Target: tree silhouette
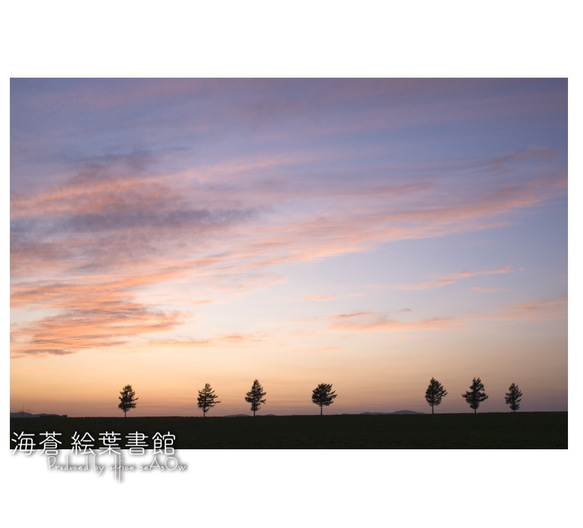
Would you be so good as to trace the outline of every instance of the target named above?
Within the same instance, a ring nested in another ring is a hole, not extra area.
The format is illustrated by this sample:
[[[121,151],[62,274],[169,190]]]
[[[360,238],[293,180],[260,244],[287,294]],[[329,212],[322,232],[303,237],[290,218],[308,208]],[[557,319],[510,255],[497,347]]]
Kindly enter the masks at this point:
[[[211,387],[210,384],[206,383],[203,389],[198,392],[197,404],[199,408],[203,411],[203,418],[204,418],[208,410],[216,405],[221,403]]]
[[[518,386],[513,382],[509,388],[509,392],[505,396],[505,402],[509,405],[511,410],[515,412],[520,408],[520,404],[522,396],[522,392],[520,391]]]
[[[313,403],[320,407],[320,415],[322,415],[323,406],[328,406],[332,404],[337,395],[336,395],[335,391],[332,391],[332,384],[321,383],[313,390],[312,399]]]
[[[136,402],[139,398],[135,398],[135,393],[133,390],[131,385],[126,385],[122,390],[119,397],[120,403],[118,407],[124,412],[124,417],[126,417],[128,411],[136,407]]]
[[[470,386],[470,390],[465,392],[462,396],[467,402],[474,411],[475,414],[480,404],[480,403],[487,399],[488,395],[484,391],[484,386],[479,378],[473,378],[472,384]]]
[[[263,388],[256,378],[253,383],[252,387],[250,391],[246,393],[245,401],[251,404],[251,409],[253,412],[253,416],[255,416],[256,411],[259,410],[260,406],[266,402],[264,398],[266,394],[263,390]]]
[[[442,398],[448,394],[442,385],[442,384],[432,377],[432,378],[426,391],[425,398],[428,403],[432,409],[432,414],[434,414],[434,407],[441,404]]]

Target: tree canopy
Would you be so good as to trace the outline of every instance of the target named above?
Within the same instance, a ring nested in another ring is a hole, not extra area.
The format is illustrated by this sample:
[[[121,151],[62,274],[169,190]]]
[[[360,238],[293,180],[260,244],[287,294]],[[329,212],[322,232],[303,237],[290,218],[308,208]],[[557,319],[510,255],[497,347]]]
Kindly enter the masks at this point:
[[[465,392],[462,396],[467,402],[476,414],[477,409],[478,409],[481,402],[485,401],[488,397],[484,390],[484,386],[480,379],[481,378],[473,378],[472,384],[470,386],[470,390]]]
[[[136,402],[139,398],[135,398],[135,392],[133,390],[131,385],[126,385],[122,390],[119,397],[120,403],[118,407],[124,412],[124,417],[126,417],[128,411],[136,407]]]
[[[432,414],[434,414],[434,407],[440,405],[443,397],[444,397],[448,394],[447,392],[439,381],[432,377],[432,378],[426,391],[425,396],[426,400],[432,409]]]
[[[263,391],[263,388],[256,378],[253,383],[252,387],[250,391],[246,393],[245,401],[251,404],[251,410],[253,413],[254,417],[257,410],[258,411],[262,404],[265,404],[266,402],[265,398],[266,392]]]
[[[522,396],[522,393],[519,388],[514,382],[509,388],[509,392],[505,396],[505,401],[512,411],[515,412],[520,408],[520,404]]]
[[[312,399],[313,403],[320,407],[320,413],[322,416],[322,410],[324,406],[328,406],[332,404],[334,399],[337,397],[335,391],[332,391],[332,384],[321,383],[313,390]]]
[[[206,413],[210,409],[216,405],[222,403],[218,400],[218,396],[214,392],[210,384],[206,383],[203,389],[198,392],[197,405],[201,409],[203,413],[203,417],[205,417]]]

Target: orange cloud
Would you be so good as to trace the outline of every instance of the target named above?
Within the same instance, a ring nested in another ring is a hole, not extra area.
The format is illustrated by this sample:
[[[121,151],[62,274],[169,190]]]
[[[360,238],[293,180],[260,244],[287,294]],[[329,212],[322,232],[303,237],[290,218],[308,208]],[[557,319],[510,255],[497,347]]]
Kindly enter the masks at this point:
[[[36,285],[19,285],[12,288],[11,300],[13,307],[31,308],[40,307],[57,313],[29,323],[13,323],[11,330],[11,351],[17,357],[23,354],[68,354],[83,350],[122,345],[132,338],[153,332],[169,331],[182,323],[181,315],[176,311],[169,312],[146,306],[134,300],[133,288],[160,280],[160,275],[145,277],[133,277],[123,280],[89,284],[69,283],[59,283]]]
[[[119,302],[113,306],[108,303],[101,305],[97,303],[90,309],[76,309],[30,323],[13,325],[11,333],[11,352],[17,357],[23,354],[51,354],[62,355],[90,349],[95,350],[106,347],[122,345],[133,337],[151,333],[167,331],[181,324],[179,313],[168,313],[146,309],[137,303]]]

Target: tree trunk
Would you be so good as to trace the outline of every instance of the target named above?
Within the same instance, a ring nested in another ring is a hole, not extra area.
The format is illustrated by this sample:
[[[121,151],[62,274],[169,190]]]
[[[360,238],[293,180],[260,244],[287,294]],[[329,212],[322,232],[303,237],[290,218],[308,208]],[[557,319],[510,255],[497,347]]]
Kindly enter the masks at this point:
[[[432,407],[432,416],[434,413],[434,405],[430,406]]]
[[[323,413],[323,406],[320,406],[320,412],[321,410],[320,414],[322,417]]]

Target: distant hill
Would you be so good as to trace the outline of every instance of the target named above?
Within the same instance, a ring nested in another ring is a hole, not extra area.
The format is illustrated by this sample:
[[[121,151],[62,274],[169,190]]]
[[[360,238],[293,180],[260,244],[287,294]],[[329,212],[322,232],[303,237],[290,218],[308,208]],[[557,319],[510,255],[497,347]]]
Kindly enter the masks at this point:
[[[67,418],[67,415],[62,415],[47,413],[34,414],[26,412],[10,412],[10,418],[44,418],[48,417],[55,418]],[[409,410],[400,410],[393,412],[362,412],[361,415],[391,415],[426,414],[420,412]],[[250,417],[250,414],[235,414],[223,416],[229,418]],[[266,417],[277,416],[274,414],[266,414],[264,415],[257,415]]]
[[[56,417],[67,418],[67,415],[49,414],[45,413],[37,414],[33,414],[26,412],[10,412],[10,418],[37,418],[52,417]]]
[[[409,410],[398,410],[400,411],[390,412],[364,412],[359,414],[366,415],[391,415],[396,414],[400,415],[415,414],[425,414],[425,413]]]

